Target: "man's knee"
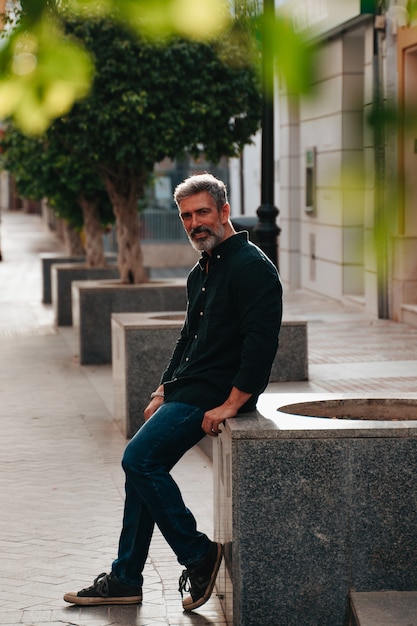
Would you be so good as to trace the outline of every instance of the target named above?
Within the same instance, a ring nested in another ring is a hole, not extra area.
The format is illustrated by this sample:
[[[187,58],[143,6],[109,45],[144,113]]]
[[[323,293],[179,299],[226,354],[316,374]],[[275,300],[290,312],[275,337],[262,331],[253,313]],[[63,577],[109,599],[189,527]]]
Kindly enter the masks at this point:
[[[121,462],[124,472],[128,475],[132,473],[136,474],[141,473],[145,473],[147,469],[147,458],[146,451],[137,439],[132,439],[125,449]]]

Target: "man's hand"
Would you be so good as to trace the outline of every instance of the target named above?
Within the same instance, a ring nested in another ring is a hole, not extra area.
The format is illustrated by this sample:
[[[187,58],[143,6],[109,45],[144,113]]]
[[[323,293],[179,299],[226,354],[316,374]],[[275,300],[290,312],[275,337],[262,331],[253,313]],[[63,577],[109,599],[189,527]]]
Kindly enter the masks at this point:
[[[229,411],[228,415],[224,405],[220,405],[220,406],[210,410],[205,413],[202,424],[202,428],[205,433],[210,436],[216,436],[222,432],[219,425],[223,424],[225,419],[236,415],[236,411]]]
[[[233,387],[228,399],[221,405],[210,410],[205,413],[202,423],[202,429],[207,435],[216,437],[221,432],[220,425],[223,424],[225,419],[235,416],[240,408],[250,398],[252,394],[241,391],[235,387]]]
[[[144,415],[145,423],[151,417],[162,404],[164,402],[164,398],[159,396],[155,396],[149,403],[145,409],[144,410]]]

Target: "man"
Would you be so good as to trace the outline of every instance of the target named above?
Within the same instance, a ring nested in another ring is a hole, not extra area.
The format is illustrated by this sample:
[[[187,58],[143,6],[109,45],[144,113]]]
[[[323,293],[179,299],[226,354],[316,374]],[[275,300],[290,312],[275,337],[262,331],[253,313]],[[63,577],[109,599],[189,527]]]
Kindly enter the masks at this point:
[[[127,446],[122,462],[126,477],[126,495],[124,515],[117,559],[113,563],[111,573],[98,576],[91,587],[64,596],[65,601],[79,605],[132,604],[142,602],[142,574],[155,523],[185,569],[180,579],[180,590],[191,594],[183,599],[183,610],[190,611],[204,604],[211,596],[222,557],[222,546],[198,531],[195,519],[185,504],[170,471],[180,458],[205,435],[218,437],[224,420],[254,409],[259,395],[266,387],[277,348],[282,312],[282,289],[276,268],[258,248],[248,241],[246,233],[236,233],[230,221],[230,208],[224,183],[208,174],[189,177],[176,188],[174,196],[182,222],[192,245],[202,253],[200,260],[190,272],[187,282],[188,307],[185,322],[170,361],[144,412],[145,423]]]

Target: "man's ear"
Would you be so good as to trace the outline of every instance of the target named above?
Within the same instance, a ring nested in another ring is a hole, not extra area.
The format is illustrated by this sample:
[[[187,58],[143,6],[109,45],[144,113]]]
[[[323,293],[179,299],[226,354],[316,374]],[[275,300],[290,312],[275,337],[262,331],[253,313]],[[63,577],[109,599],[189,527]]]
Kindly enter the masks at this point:
[[[220,216],[222,224],[224,224],[229,220],[230,214],[230,205],[227,203],[225,203],[222,208],[220,212]]]

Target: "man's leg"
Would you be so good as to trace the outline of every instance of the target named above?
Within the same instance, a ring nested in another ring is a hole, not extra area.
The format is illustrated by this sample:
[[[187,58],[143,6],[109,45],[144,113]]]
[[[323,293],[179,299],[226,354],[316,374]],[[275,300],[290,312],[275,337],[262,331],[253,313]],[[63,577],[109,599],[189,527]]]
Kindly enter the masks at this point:
[[[186,566],[199,560],[208,552],[211,543],[207,536],[197,530],[195,518],[185,505],[180,490],[169,472],[179,459],[204,436],[201,426],[203,415],[202,409],[181,403],[168,403],[162,405],[156,412],[141,428],[126,448],[122,463],[126,476],[126,501],[124,522],[120,540],[118,557],[113,564],[113,572],[121,580],[131,584],[140,582],[138,575],[134,575],[134,568],[142,568],[146,559],[152,532],[149,528],[151,520],[157,524],[162,534],[177,556],[179,562]]]
[[[211,542],[206,535],[197,531],[195,519],[184,503],[178,487],[169,472],[182,455],[204,436],[201,426],[204,411],[181,403],[166,403],[146,422],[127,446],[122,462],[126,475],[126,496],[123,526],[119,544],[118,558],[114,561],[111,574],[98,577],[92,587],[79,592],[66,594],[64,600],[77,604],[123,604],[141,602],[142,572],[147,555],[155,521],[165,538],[176,554],[179,561],[193,572],[194,566],[198,564],[198,581],[203,580],[203,588],[192,592],[192,605],[187,598],[183,603],[185,609],[191,610],[205,602],[210,596],[221,558],[221,546]],[[197,593],[198,597],[197,603],[193,600]],[[196,583],[192,589],[197,589]]]
[[[134,585],[141,587],[143,583],[143,578],[142,573],[147,557],[154,527],[154,522],[148,510],[141,497],[137,492],[129,477],[126,475],[125,488],[125,500],[123,522],[122,529],[119,541],[118,558],[113,562],[112,570],[116,577],[125,584]]]
[[[170,474],[170,470],[182,456],[204,436],[201,426],[204,411],[186,404],[169,402],[162,405],[154,415],[147,421],[127,447],[122,462],[126,475],[129,489],[135,489],[138,497],[132,499],[140,509],[141,515],[145,506],[149,510],[150,515],[177,556],[179,562],[187,567],[180,576],[179,592],[188,591],[190,595],[183,599],[184,610],[190,611],[203,605],[211,596],[222,557],[222,545],[209,540],[207,536],[197,530],[196,522],[190,510],[185,506],[179,488]],[[143,537],[135,530],[134,517],[130,532],[125,522],[120,542],[119,557],[113,564],[113,572],[118,577],[126,577],[133,563],[131,549],[135,544],[130,537],[135,535],[137,544],[144,544]],[[145,561],[140,560],[142,568]],[[147,557],[142,554],[142,559]]]

